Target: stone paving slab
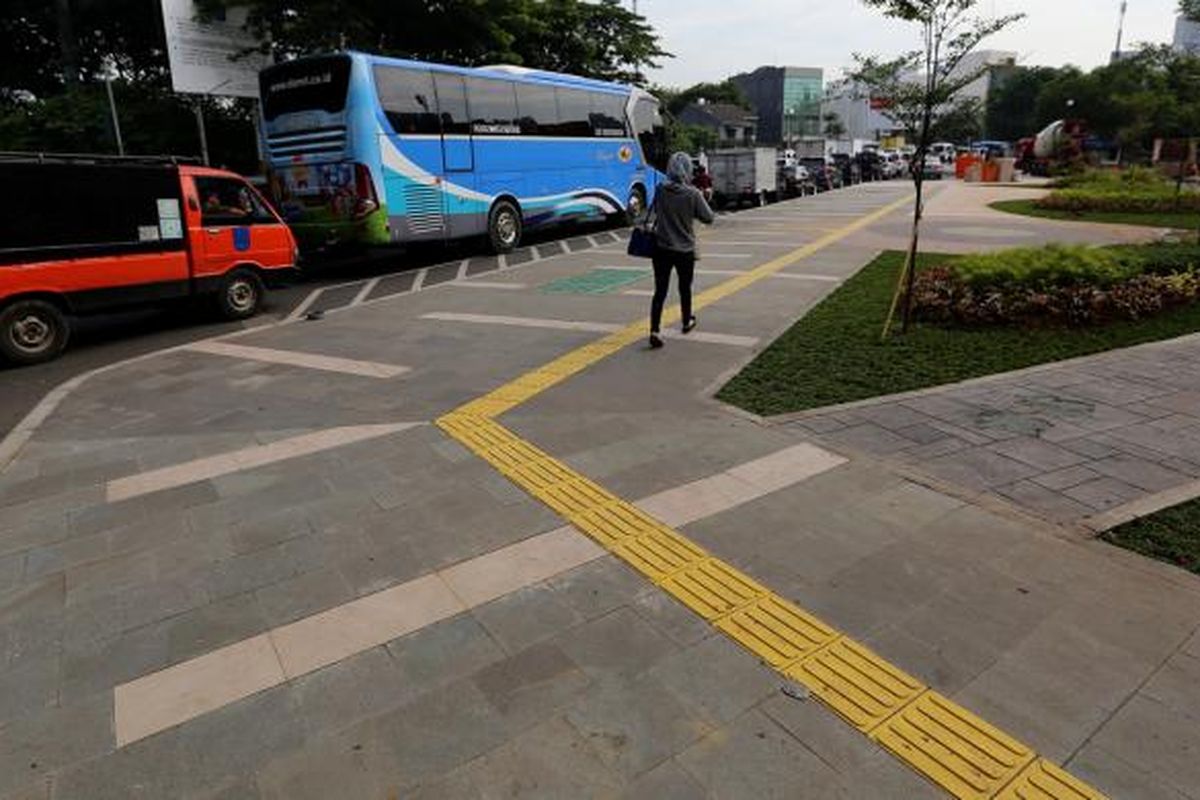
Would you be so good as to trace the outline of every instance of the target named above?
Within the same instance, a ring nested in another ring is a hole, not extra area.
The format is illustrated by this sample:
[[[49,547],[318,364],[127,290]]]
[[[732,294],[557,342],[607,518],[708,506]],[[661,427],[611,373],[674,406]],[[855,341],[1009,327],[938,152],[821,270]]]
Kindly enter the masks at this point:
[[[1101,513],[1193,482],[1200,469],[1200,405],[1188,404],[1200,382],[1200,339],[1192,337],[1141,346],[925,392],[799,415],[784,425],[802,430],[828,444],[894,460],[968,491],[995,495],[1056,523],[1078,524]]]

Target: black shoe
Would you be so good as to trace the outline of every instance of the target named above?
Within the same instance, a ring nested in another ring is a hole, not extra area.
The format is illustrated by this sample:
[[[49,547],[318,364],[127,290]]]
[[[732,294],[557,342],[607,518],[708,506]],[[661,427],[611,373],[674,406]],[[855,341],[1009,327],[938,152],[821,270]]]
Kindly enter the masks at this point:
[[[662,348],[664,344],[661,338],[655,333],[651,333],[649,339],[649,343],[650,349],[657,349]]]
[[[697,324],[697,318],[693,315],[682,327],[682,333],[687,334],[695,328]]]

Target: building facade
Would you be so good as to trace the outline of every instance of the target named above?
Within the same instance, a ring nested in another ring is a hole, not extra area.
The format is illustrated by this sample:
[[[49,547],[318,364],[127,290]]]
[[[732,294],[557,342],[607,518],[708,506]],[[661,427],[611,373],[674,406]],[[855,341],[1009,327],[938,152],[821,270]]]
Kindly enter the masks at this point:
[[[1180,15],[1176,20],[1173,42],[1173,47],[1177,53],[1200,54],[1200,22],[1191,21]]]
[[[757,140],[757,129],[758,119],[753,113],[733,104],[723,103],[709,103],[701,101],[690,104],[679,113],[678,120],[683,124],[700,126],[713,131],[717,138],[719,146],[742,146],[755,144]]]
[[[758,118],[758,140],[760,144],[777,145],[822,135],[823,70],[819,68],[763,66],[751,72],[734,76],[730,79],[745,95],[755,110]]]

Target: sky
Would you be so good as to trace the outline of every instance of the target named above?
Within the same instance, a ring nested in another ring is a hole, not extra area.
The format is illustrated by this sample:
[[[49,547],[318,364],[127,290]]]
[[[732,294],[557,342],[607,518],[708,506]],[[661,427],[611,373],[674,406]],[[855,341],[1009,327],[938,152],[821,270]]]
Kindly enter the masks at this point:
[[[918,46],[916,27],[887,19],[858,0],[638,0],[638,12],[649,19],[662,39],[664,49],[675,55],[649,74],[654,82],[670,86],[686,86],[703,81],[716,81],[766,64],[825,67],[827,79],[852,63],[853,52],[890,56]],[[984,42],[982,48],[1016,51],[1021,64],[1058,66],[1071,63],[1087,69],[1105,63],[1115,46],[1120,0],[978,0],[979,14],[991,16],[1025,12],[1026,18]],[[1177,0],[1129,0],[1124,42],[1169,42],[1173,35]]]

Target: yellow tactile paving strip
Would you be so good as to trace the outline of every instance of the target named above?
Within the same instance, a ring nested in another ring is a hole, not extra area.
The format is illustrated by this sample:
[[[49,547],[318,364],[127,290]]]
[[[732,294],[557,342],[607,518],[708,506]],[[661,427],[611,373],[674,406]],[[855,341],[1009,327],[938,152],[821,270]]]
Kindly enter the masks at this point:
[[[839,716],[903,762],[957,798],[1011,800],[1103,800],[1103,796],[956,703],[933,690],[857,642],[701,548],[679,533],[503,427],[495,418],[645,336],[645,322],[637,322],[539,367],[438,419],[438,426],[620,559],[780,673],[802,685]],[[904,198],[819,239],[697,295],[694,306],[701,309],[807,257],[910,202]],[[679,319],[677,306],[663,317],[666,324]]]

